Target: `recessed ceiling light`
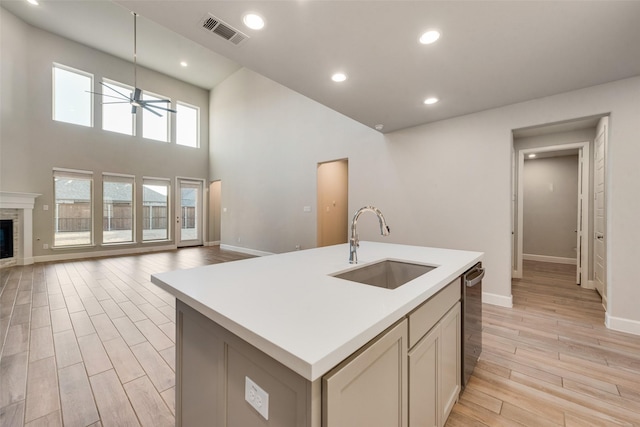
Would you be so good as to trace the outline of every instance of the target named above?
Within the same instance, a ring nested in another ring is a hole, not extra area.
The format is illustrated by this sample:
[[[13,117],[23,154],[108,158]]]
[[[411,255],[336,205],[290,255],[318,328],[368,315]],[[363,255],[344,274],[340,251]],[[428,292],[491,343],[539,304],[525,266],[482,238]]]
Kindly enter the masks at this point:
[[[27,0],[27,2],[33,5],[38,6],[39,4],[37,0]]]
[[[247,13],[249,14],[244,15],[243,20],[244,24],[249,28],[255,30],[259,30],[263,28],[265,24],[263,18],[256,14],[252,13]]]
[[[431,30],[424,33],[420,36],[419,41],[422,44],[429,44],[433,43],[439,39],[440,37],[440,33],[435,30]]]
[[[535,158],[536,156],[536,154],[534,153],[532,153],[528,155],[528,158]]]
[[[347,79],[347,75],[345,73],[339,72],[334,74],[333,74],[331,78],[334,82],[342,82],[346,80]]]
[[[440,100],[438,98],[434,97],[429,97],[424,100],[424,104],[429,105],[431,105],[436,103]]]
[[[182,67],[187,67],[188,65],[189,64],[185,61],[181,61],[180,64]]]
[[[382,124],[376,124],[375,127],[376,130],[381,131],[382,131],[382,130],[384,127],[384,125]]]

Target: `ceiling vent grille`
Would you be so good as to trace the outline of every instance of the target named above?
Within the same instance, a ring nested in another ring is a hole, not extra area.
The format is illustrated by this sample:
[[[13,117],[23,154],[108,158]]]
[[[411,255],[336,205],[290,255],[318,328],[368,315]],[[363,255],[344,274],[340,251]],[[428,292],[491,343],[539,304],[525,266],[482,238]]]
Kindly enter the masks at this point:
[[[201,21],[201,28],[209,32],[213,33],[231,43],[235,45],[239,45],[248,39],[248,36],[216,17],[207,13]]]

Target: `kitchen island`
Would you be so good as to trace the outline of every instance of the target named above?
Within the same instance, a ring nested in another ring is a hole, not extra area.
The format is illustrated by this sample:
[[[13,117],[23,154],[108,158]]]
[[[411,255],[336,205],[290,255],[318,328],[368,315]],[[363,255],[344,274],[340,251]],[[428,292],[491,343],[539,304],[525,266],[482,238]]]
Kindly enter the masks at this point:
[[[176,425],[308,426],[335,425],[329,421],[339,410],[331,410],[331,381],[342,366],[358,366],[358,355],[375,352],[371,350],[381,337],[398,336],[389,342],[400,351],[382,351],[382,360],[388,356],[397,357],[400,366],[396,371],[398,378],[407,376],[407,352],[414,346],[418,347],[433,325],[419,336],[412,337],[420,328],[412,326],[411,315],[431,300],[448,310],[460,299],[460,275],[481,259],[483,253],[370,242],[360,242],[358,265],[348,264],[348,244],[294,252],[153,275],[151,281],[177,298]],[[332,276],[381,260],[397,260],[438,267],[400,287],[391,290],[340,279]],[[399,395],[391,417],[399,421],[393,425],[408,425],[408,382],[403,380],[397,387]],[[429,316],[439,310],[432,307],[421,311]],[[371,410],[374,418],[381,420],[380,415]],[[341,396],[339,401],[348,402],[348,396]],[[457,332],[459,338],[460,324],[458,313]],[[383,370],[374,376],[386,375]],[[444,317],[445,311],[434,322]]]

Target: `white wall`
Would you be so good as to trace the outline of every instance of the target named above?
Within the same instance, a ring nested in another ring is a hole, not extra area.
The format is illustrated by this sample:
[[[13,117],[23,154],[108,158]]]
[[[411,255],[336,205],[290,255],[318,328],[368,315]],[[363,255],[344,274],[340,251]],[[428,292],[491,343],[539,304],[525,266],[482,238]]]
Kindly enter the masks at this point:
[[[537,255],[559,259],[559,261],[576,260],[577,235],[575,231],[577,226],[578,198],[578,155],[531,159],[525,159],[523,171],[523,200],[524,204],[523,215],[523,254],[528,255]]]
[[[385,165],[386,159],[377,155],[386,148],[383,135],[246,69],[242,69],[217,86],[211,98],[210,180],[222,179],[222,207],[228,210],[222,214],[221,243],[269,252],[283,252],[295,250],[297,244],[304,248],[316,247],[317,235],[317,206],[316,185],[317,163],[331,160],[349,158],[349,213],[365,203],[380,204],[383,195],[372,197],[352,188],[368,188],[365,184],[372,175]],[[304,213],[303,206],[312,206],[312,213]],[[349,157],[358,152],[354,162]]]
[[[636,167],[640,152],[637,139],[640,132],[640,77],[633,78],[382,135],[249,70],[242,69],[218,86],[212,93],[210,106],[211,112],[210,179],[223,179],[222,205],[228,209],[222,220],[222,243],[270,252],[292,251],[297,243],[307,247],[315,245],[316,223],[315,167],[318,162],[339,158],[349,158],[349,212],[367,204],[378,206],[386,216],[392,232],[386,241],[484,251],[488,271],[484,286],[486,301],[506,305],[511,304],[511,235],[510,214],[512,130],[578,118],[611,113],[609,164],[609,282],[613,288],[610,316],[622,318],[621,324],[640,333],[640,313],[633,301],[640,300],[640,287],[634,286],[636,242],[640,241],[640,229],[634,225],[640,213],[640,168]],[[382,240],[375,228],[375,217],[359,232],[363,240]],[[304,204],[315,207],[311,215],[301,212]]]
[[[34,211],[34,254],[39,260],[98,252],[132,249],[148,249],[168,242],[109,246],[101,246],[100,233],[96,233],[96,248],[44,250],[43,243],[53,244],[53,209],[43,211],[43,205],[54,206],[52,171],[54,167],[94,171],[94,198],[99,202],[94,204],[94,229],[99,230],[102,224],[100,179],[103,172],[136,175],[136,195],[141,195],[142,176],[171,178],[173,186],[176,176],[206,179],[208,174],[208,91],[143,68],[138,68],[138,83],[142,88],[201,108],[201,147],[197,149],[104,131],[101,128],[101,96],[94,96],[94,128],[52,121],[52,62],[59,63],[94,74],[94,87],[104,77],[133,85],[133,64],[28,25],[4,9],[0,8],[1,47],[1,123],[0,190],[7,191],[40,193]],[[141,239],[142,218],[139,214],[136,221],[138,235]],[[142,203],[139,196],[136,201],[140,213]],[[175,121],[171,126],[175,134]]]

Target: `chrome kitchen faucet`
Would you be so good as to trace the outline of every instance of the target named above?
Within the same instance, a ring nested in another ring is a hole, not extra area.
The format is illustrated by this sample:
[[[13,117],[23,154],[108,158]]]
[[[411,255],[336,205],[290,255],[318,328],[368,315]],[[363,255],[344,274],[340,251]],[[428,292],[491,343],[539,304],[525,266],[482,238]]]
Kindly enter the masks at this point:
[[[359,246],[359,240],[356,229],[357,221],[359,217],[363,212],[368,211],[375,213],[379,219],[381,235],[386,236],[390,234],[390,229],[387,225],[384,216],[378,208],[371,206],[364,206],[356,211],[353,217],[351,225],[350,249],[349,262],[351,264],[357,264],[358,261],[357,256],[357,249]]]

